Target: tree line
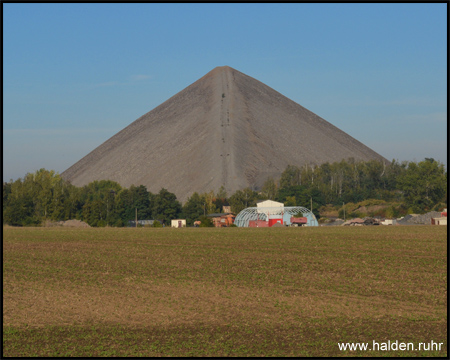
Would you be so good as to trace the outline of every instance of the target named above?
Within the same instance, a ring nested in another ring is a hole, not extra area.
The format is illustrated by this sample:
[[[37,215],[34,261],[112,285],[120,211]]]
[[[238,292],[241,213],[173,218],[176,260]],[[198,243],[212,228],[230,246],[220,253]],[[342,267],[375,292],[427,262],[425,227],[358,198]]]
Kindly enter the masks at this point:
[[[313,206],[313,212],[318,215],[314,210],[328,204],[339,206],[345,203],[356,203],[371,199],[400,203],[404,213],[423,213],[440,208],[447,204],[447,172],[444,165],[430,157],[418,162],[399,162],[395,160],[386,163],[375,160],[367,161],[359,161],[352,158],[332,163],[324,163],[319,166],[312,164],[306,164],[302,167],[288,166],[282,174],[278,182],[268,178],[261,191],[265,197],[282,202],[286,205],[301,205],[309,208],[311,199]]]
[[[318,208],[328,204],[337,205],[350,202],[355,203],[369,199],[401,202],[405,210],[410,213],[421,213],[436,209],[447,202],[447,172],[443,164],[431,158],[418,162],[404,162],[356,161],[351,158],[337,162],[318,165],[306,164],[302,167],[288,166],[278,179],[268,178],[259,191],[249,188],[237,191],[229,197],[223,187],[217,192],[193,193],[183,205],[179,202],[174,194],[163,188],[156,194],[150,193],[144,185],[125,188],[116,182],[108,180],[94,181],[82,187],[77,187],[64,180],[60,175],[52,170],[41,169],[32,174],[28,173],[23,179],[3,183],[3,224],[18,226],[34,226],[42,224],[46,221],[58,221],[72,219],[82,220],[92,226],[126,226],[130,220],[134,220],[137,214],[138,219],[156,219],[161,224],[169,224],[171,219],[186,218],[188,226],[192,226],[193,222],[200,219],[204,224],[212,225],[206,215],[221,212],[224,205],[230,205],[233,213],[237,214],[246,207],[255,206],[257,201],[268,199],[282,202],[287,206],[313,207],[313,212],[319,217]]]

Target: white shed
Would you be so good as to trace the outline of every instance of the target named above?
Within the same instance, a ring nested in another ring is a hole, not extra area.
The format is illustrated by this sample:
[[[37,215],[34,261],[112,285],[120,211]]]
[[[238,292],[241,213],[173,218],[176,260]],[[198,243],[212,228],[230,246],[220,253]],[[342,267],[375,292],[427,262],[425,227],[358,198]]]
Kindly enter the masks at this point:
[[[257,203],[257,212],[265,214],[269,211],[273,211],[274,209],[277,213],[279,209],[280,210],[282,211],[284,207],[284,203],[277,202],[272,200],[265,200]]]
[[[380,224],[385,225],[395,225],[397,224],[397,220],[395,219],[385,219],[385,220],[380,222]]]
[[[178,228],[186,227],[186,219],[175,219],[171,220],[171,227]]]
[[[447,226],[447,217],[441,217],[439,218],[433,218],[431,222],[432,225],[442,225]]]

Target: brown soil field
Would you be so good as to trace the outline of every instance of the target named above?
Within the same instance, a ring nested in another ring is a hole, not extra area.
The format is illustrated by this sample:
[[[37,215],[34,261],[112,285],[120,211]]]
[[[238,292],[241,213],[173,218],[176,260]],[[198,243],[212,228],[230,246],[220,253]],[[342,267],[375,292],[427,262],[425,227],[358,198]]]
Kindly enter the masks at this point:
[[[447,356],[447,228],[435,226],[415,227],[251,228],[123,228],[23,228],[3,227],[3,356],[337,356]],[[340,351],[337,343],[366,342],[370,344],[388,342],[442,343],[441,349],[400,351]]]

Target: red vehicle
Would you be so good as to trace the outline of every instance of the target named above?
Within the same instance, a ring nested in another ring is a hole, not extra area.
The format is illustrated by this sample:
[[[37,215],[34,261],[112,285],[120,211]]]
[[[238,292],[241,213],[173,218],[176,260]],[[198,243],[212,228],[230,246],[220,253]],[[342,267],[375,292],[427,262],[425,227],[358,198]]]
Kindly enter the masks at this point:
[[[298,226],[302,226],[306,224],[307,224],[307,218],[305,217],[291,217],[290,219],[291,225],[292,225],[296,224]]]

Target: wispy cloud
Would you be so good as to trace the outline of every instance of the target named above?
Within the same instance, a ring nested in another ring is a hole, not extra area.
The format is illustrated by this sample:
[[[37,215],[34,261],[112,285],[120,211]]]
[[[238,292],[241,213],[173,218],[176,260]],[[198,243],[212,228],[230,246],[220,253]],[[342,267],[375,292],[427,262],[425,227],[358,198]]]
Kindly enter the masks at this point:
[[[140,81],[153,78],[151,75],[137,74],[139,75],[133,75],[129,78],[133,81]]]
[[[94,87],[107,87],[119,85],[121,84],[117,81],[108,81],[110,82],[106,82],[94,84]]]
[[[133,84],[146,80],[151,79],[154,77],[150,75],[140,74],[136,74],[128,77],[126,81],[110,81],[98,83],[91,85],[95,88],[106,87],[121,86]]]

